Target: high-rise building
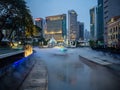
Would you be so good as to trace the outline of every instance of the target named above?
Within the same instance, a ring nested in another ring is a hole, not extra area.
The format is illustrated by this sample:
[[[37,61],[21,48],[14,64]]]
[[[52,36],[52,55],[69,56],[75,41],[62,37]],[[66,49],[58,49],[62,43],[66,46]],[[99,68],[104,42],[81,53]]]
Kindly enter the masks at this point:
[[[88,42],[90,38],[90,34],[88,30],[86,29],[85,28],[84,39],[84,40]]]
[[[43,28],[43,18],[35,18],[35,25],[41,28],[42,30]]]
[[[78,20],[77,25],[77,40],[79,40],[79,36],[81,35],[79,35],[80,29],[80,22]]]
[[[53,38],[58,42],[63,42],[65,39],[67,34],[66,29],[66,14],[64,14],[60,15],[50,16],[46,17],[46,26],[47,24],[46,28],[47,27],[45,31],[44,30],[45,35],[45,39],[48,39],[46,40]]]
[[[41,34],[41,36],[43,36],[43,32],[44,34],[43,29],[43,25],[44,19],[42,18],[35,18],[35,25],[39,27],[42,31],[40,32]]]
[[[119,16],[120,14],[120,0],[103,0],[103,4],[104,12],[103,11],[104,15],[104,41],[106,46],[107,44],[108,40],[107,42],[108,38],[107,40],[108,37],[107,34],[108,36],[107,32],[108,34],[107,24],[110,19],[116,16]]]
[[[69,10],[68,13],[68,41],[75,41],[77,38],[77,13],[73,10]]]
[[[94,7],[90,9],[90,39],[96,41],[97,39],[97,16],[96,9],[98,8]]]
[[[103,0],[98,0],[97,11],[97,40],[102,43],[104,42],[104,24],[103,11]]]
[[[77,22],[77,40],[84,40],[84,23],[82,22]]]

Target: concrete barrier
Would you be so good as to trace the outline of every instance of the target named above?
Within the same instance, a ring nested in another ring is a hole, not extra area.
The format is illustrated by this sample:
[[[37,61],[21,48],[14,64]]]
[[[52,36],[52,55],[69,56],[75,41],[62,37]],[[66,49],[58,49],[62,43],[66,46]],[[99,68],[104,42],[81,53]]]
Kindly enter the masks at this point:
[[[17,52],[8,53],[0,55],[0,68],[6,67],[7,66],[14,62],[15,62],[21,59],[22,58],[24,58],[24,51],[15,51]]]

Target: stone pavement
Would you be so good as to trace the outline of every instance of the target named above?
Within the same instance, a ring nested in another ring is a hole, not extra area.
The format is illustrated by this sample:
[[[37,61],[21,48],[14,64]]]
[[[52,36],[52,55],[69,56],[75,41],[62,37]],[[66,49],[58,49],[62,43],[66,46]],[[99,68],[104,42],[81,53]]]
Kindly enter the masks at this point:
[[[95,63],[99,65],[104,66],[118,72],[120,76],[120,59],[119,58],[115,58],[111,56],[107,53],[95,51],[89,48],[80,48],[77,53],[78,53],[79,57],[80,58],[84,58],[89,61]]]
[[[118,62],[118,64],[110,62],[107,60],[102,60],[101,58],[93,57],[88,55],[84,56],[85,55],[79,55],[79,58],[82,58],[91,62],[99,65],[104,66],[113,70],[117,71],[120,76],[120,64]]]
[[[79,49],[77,53],[79,53],[77,54],[88,59],[91,61],[92,61],[101,65],[107,65],[116,64],[120,64],[120,60],[116,58],[112,58],[114,57],[108,55],[108,54],[101,52],[95,51],[89,48],[81,48],[80,51]]]
[[[108,68],[114,70],[112,71],[116,71],[113,73],[117,73],[115,74],[120,76],[120,64],[113,63],[106,61],[104,61],[100,59],[96,59],[92,57],[87,57],[79,55],[79,58],[82,59],[83,59],[96,64],[99,65],[104,66]]]
[[[48,75],[46,66],[44,62],[45,61],[43,61],[36,57],[36,62],[33,68],[25,80],[20,88],[20,90],[48,90]]]
[[[86,56],[83,56],[79,55],[79,58],[84,58],[90,61],[91,62],[101,65],[106,66],[107,65],[111,65],[112,63],[101,60],[97,58],[92,57],[88,56],[90,57]]]

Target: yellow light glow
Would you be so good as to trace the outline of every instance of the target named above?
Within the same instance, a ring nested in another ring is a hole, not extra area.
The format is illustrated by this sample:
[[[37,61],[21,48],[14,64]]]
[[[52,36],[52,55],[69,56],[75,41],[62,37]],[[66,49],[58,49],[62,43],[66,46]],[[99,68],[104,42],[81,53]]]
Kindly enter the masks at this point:
[[[62,20],[64,18],[62,17],[58,16],[56,17],[52,17],[48,18],[52,21],[57,20]]]
[[[61,30],[56,32],[53,31],[49,32],[45,31],[45,34],[61,34],[63,32]]]
[[[64,42],[63,41],[63,39],[59,40],[56,41]]]
[[[26,45],[25,47],[25,51],[24,56],[26,57],[32,54],[33,52],[32,46],[30,45]]]

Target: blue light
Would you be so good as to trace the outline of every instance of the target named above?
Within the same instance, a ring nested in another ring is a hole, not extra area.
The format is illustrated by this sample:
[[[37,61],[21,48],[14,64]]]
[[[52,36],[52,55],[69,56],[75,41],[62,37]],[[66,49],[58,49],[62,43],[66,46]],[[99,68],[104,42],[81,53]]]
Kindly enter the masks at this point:
[[[61,48],[61,51],[64,52],[64,48]]]
[[[27,60],[28,57],[25,57],[21,59],[20,60],[13,63],[12,66],[13,67],[15,68],[26,60]]]
[[[61,48],[59,49],[63,52],[67,51],[67,49],[65,48]]]

